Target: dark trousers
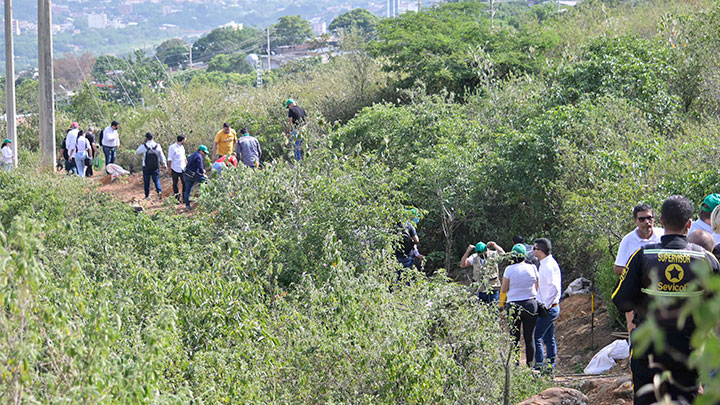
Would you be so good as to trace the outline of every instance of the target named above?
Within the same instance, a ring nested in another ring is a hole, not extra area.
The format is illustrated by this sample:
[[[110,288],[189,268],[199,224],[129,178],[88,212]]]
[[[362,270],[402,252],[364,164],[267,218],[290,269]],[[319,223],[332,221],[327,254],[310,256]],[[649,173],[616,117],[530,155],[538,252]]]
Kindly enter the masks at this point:
[[[632,373],[635,405],[655,404],[664,395],[669,395],[673,401],[680,403],[692,403],[698,394],[698,372],[688,366],[688,360],[691,350],[689,337],[679,333],[666,333],[667,347],[663,354],[656,354],[652,346],[646,354],[639,355],[634,352],[630,362]],[[661,383],[657,393],[652,387],[654,377],[662,374],[666,371],[670,372],[670,378]],[[643,390],[642,394],[638,395],[639,390]],[[642,388],[647,386],[647,392]]]
[[[93,170],[94,157],[90,157],[88,162],[86,159],[85,176],[88,177],[92,177],[94,173]]]
[[[153,171],[148,170],[143,166],[143,177],[145,197],[149,197],[150,191],[150,184],[151,178],[154,183],[157,193],[159,194],[162,192],[161,185],[159,181],[159,169],[151,170]]]
[[[532,298],[527,300],[510,302],[508,306],[509,316],[511,327],[511,331],[516,346],[519,341],[522,327],[523,340],[525,344],[526,358],[526,362],[529,367],[533,365],[535,353],[535,349],[534,334],[537,317],[537,304],[536,299]]]
[[[178,184],[179,182],[182,186],[183,192],[186,186],[185,185],[184,176],[182,172],[178,173],[173,170],[171,170],[172,183],[173,191],[175,198],[181,203],[182,194],[181,196],[180,191]]]
[[[187,209],[190,209],[190,196],[193,186],[197,183],[202,183],[206,178],[198,174],[196,174],[193,176],[184,175],[184,182],[183,187],[184,187],[183,191],[184,201]]]

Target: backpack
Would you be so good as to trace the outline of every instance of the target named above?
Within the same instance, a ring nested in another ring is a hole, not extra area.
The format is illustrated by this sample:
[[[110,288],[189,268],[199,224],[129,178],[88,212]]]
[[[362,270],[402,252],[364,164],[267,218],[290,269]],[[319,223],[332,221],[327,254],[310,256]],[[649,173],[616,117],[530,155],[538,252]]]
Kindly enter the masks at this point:
[[[145,169],[148,171],[154,171],[159,169],[159,154],[157,150],[157,144],[153,148],[148,148],[146,144],[145,163]]]
[[[414,241],[411,236],[407,228],[403,230],[402,235],[402,242],[401,246],[403,252],[406,257],[410,255],[411,252],[415,245]]]

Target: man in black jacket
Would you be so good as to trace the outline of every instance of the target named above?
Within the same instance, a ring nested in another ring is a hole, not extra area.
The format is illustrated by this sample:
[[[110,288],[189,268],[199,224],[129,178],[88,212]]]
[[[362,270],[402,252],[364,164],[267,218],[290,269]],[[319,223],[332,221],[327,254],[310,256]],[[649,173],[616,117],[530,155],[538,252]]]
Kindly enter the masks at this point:
[[[691,226],[693,207],[689,199],[676,195],[667,199],[662,206],[661,222],[666,229],[660,243],[649,244],[637,250],[631,257],[612,296],[612,301],[622,313],[635,310],[635,322],[638,327],[651,318],[664,334],[666,345],[662,351],[652,345],[644,354],[632,350],[631,367],[636,405],[656,403],[667,394],[674,401],[684,401],[691,403],[698,393],[698,372],[690,367],[688,362],[691,351],[690,339],[695,327],[692,319],[688,319],[683,323],[679,322],[683,304],[689,297],[702,295],[703,291],[694,291],[691,287],[697,272],[709,270],[716,273],[720,270],[720,266],[714,256],[699,246],[688,242],[686,236]],[[661,375],[666,371],[670,372],[669,378],[662,380]],[[659,386],[654,386],[654,380],[657,375]]]

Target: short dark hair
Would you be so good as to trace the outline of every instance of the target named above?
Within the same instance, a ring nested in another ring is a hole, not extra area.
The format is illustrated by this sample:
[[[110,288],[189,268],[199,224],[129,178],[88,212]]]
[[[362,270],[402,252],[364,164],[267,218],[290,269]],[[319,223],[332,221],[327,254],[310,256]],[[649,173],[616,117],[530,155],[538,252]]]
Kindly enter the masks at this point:
[[[694,211],[692,203],[688,198],[681,195],[673,195],[663,202],[661,216],[663,224],[667,231],[680,232],[692,216]]]
[[[146,140],[152,140],[153,138],[153,134],[150,132],[148,132],[145,134]]]
[[[633,219],[637,218],[638,213],[645,211],[652,211],[652,206],[646,203],[641,203],[637,205],[636,205],[633,210]]]
[[[704,248],[707,252],[712,252],[714,245],[715,245],[713,237],[709,232],[699,229],[695,229],[688,237],[688,242],[696,244]]]
[[[524,238],[520,235],[514,235],[512,239],[513,243],[513,245],[516,244],[523,243],[524,245]]]
[[[699,214],[699,218],[702,220],[709,220],[711,216],[711,213],[702,209],[701,209]]]
[[[185,140],[187,138],[183,135],[178,135],[176,139],[177,139],[177,142],[181,142]]]
[[[119,123],[116,121],[112,121],[111,126],[119,126]]]
[[[244,134],[249,133],[249,132],[246,127],[244,127],[240,130],[241,134]]]
[[[536,245],[536,249],[540,250],[541,251],[546,255],[550,255],[552,252],[552,246],[551,241],[547,238],[537,238],[539,239],[535,239],[534,244]]]
[[[77,137],[82,136],[86,133],[82,130],[79,130],[78,133]]]
[[[223,124],[223,128],[230,128],[230,124],[226,122]]]

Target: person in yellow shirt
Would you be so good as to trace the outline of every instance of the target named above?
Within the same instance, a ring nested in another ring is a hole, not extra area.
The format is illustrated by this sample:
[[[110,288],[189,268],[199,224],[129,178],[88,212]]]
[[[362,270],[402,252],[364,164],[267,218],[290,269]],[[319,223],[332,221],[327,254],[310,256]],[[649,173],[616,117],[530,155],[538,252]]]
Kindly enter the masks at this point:
[[[237,142],[237,137],[236,133],[230,126],[227,122],[223,124],[223,129],[218,132],[215,137],[214,142],[213,154],[212,161],[216,160],[218,156],[227,155],[232,152],[234,147]]]

